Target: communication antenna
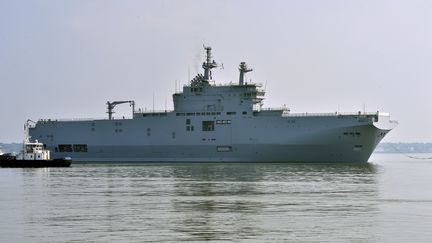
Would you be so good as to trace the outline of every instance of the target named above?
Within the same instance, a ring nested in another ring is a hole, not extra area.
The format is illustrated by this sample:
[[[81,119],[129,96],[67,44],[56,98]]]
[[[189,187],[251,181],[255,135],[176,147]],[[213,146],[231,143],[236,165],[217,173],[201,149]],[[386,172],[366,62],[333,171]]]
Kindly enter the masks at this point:
[[[189,83],[191,79],[190,78],[190,65],[188,65],[188,81]]]

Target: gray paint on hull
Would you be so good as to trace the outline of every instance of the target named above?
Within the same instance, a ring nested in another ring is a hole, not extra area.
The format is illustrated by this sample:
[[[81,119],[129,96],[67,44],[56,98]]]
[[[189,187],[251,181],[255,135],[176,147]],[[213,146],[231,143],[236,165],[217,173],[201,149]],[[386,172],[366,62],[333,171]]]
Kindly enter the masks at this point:
[[[381,141],[378,135],[382,132],[388,132],[385,130],[371,128],[369,134],[364,134],[362,140],[336,142],[332,139],[328,139],[329,143],[305,144],[232,144],[232,152],[217,152],[217,144],[211,145],[192,145],[160,146],[156,145],[132,146],[90,146],[88,153],[54,153],[54,157],[63,157],[68,156],[73,157],[74,161],[89,162],[367,162],[376,145]],[[361,145],[361,148],[356,148],[355,145]]]
[[[209,132],[200,130],[199,124],[205,120],[228,119],[223,117],[196,117],[190,118],[195,126],[195,132],[186,131],[185,120],[189,118],[177,118],[174,113],[167,113],[166,117],[150,118],[139,118],[119,120],[65,121],[40,122],[35,127],[30,129],[31,139],[37,139],[47,145],[53,154],[53,158],[69,156],[75,161],[106,162],[138,161],[147,162],[213,162],[218,161],[231,162],[253,162],[257,161],[286,162],[366,162],[379,142],[392,127],[388,116],[380,116],[380,123],[373,121],[372,116],[314,116],[310,117],[254,116],[231,116],[231,125],[221,125],[216,127],[215,131]],[[59,153],[55,152],[54,148],[60,144],[86,144],[89,152]],[[232,152],[217,152],[217,146],[232,146]],[[116,132],[120,126],[123,132]],[[152,130],[149,135],[148,129]],[[91,130],[96,127],[95,131]]]

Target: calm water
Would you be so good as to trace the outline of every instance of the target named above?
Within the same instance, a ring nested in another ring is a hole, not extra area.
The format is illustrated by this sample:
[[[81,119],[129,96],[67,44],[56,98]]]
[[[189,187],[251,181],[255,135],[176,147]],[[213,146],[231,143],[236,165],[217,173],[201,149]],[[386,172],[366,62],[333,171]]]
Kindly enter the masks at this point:
[[[154,241],[213,241],[317,242],[432,242],[432,161],[417,161],[397,155],[374,155],[370,164],[363,165],[341,164],[213,164],[82,165],[75,164],[70,168],[30,169],[0,169],[0,242],[23,242],[118,241],[131,242]]]

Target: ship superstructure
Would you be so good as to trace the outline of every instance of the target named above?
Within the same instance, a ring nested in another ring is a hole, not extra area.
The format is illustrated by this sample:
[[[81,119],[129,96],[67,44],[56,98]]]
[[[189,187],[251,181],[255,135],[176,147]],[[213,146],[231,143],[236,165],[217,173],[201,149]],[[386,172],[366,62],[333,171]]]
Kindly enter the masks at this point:
[[[54,157],[72,157],[74,161],[95,162],[250,162],[366,162],[376,146],[387,133],[398,124],[391,120],[388,114],[380,112],[371,113],[359,112],[348,114],[336,113],[309,113],[293,114],[286,107],[269,109],[262,108],[265,93],[260,84],[245,81],[244,75],[253,70],[241,61],[239,68],[239,82],[234,84],[214,85],[212,70],[219,66],[212,58],[211,47],[205,47],[206,59],[202,66],[205,72],[196,76],[179,92],[173,93],[174,110],[160,112],[135,110],[135,101],[120,101],[108,102],[108,119],[69,120],[47,119],[39,120],[30,130],[31,139],[37,139],[46,145]],[[117,119],[113,117],[114,106],[128,102],[132,107],[132,119]]]

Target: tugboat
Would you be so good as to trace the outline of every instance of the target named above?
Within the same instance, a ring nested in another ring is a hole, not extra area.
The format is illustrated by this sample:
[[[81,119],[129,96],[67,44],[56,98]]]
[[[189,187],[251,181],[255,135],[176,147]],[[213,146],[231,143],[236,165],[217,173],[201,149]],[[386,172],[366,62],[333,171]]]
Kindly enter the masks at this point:
[[[45,167],[68,167],[71,165],[72,161],[70,157],[63,158],[57,159],[51,159],[49,150],[44,149],[44,144],[37,141],[36,139],[35,142],[30,142],[28,132],[29,125],[29,121],[27,121],[24,127],[25,131],[25,138],[22,151],[17,155],[11,153],[1,154],[0,157],[0,167],[30,168]]]

